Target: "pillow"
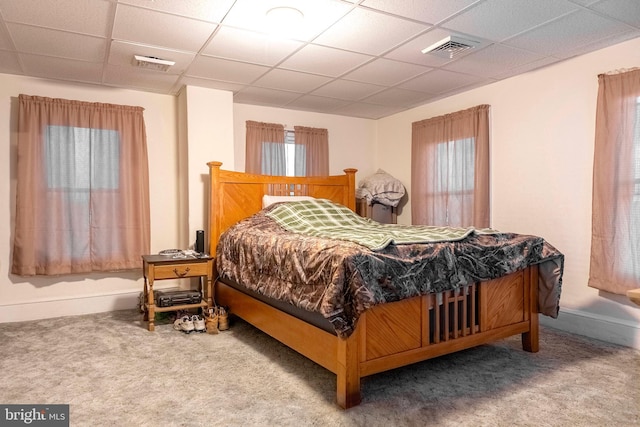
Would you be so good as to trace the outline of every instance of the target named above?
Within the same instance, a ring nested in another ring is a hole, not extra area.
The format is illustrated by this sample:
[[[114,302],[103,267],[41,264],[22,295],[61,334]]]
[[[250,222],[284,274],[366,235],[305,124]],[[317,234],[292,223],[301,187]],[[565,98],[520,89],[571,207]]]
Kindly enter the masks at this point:
[[[310,196],[282,196],[264,195],[262,199],[262,208],[266,208],[272,204],[279,202],[290,202],[308,200],[313,200],[314,198]]]

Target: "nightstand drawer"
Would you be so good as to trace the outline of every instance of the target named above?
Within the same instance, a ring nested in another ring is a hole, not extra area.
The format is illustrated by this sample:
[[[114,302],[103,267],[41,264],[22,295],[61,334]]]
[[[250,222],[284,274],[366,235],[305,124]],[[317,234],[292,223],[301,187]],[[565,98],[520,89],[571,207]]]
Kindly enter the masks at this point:
[[[208,275],[207,266],[207,262],[196,263],[190,262],[191,263],[179,264],[159,265],[155,265],[154,270],[154,275],[155,279],[168,279],[188,277],[206,276]]]

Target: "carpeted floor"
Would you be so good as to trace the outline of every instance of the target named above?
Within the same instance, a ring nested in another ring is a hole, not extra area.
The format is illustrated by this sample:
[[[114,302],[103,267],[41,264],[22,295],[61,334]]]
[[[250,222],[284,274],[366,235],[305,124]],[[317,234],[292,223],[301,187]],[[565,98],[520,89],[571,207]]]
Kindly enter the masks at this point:
[[[27,322],[0,324],[0,404],[69,404],[71,426],[516,426],[640,426],[640,351],[560,332],[553,329],[541,328],[541,352],[534,354],[523,352],[517,337],[363,379],[363,403],[345,412],[335,405],[335,376],[329,372],[239,320],[234,319],[230,330],[217,335],[180,333],[169,324],[156,326],[156,332],[148,332],[138,312],[134,310]]]

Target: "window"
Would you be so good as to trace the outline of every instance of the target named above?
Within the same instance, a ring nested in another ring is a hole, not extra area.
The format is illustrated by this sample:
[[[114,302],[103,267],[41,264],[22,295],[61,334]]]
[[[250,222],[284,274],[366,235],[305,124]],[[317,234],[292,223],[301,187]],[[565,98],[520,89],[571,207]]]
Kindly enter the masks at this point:
[[[91,245],[86,244],[92,239],[91,200],[92,191],[117,191],[119,187],[119,133],[111,130],[84,128],[68,126],[46,126],[44,135],[47,188],[50,193],[59,193],[65,199],[65,203],[72,208],[69,212],[69,219],[72,226],[59,231],[57,237],[64,242],[60,246],[63,252],[63,257],[77,261],[90,258]],[[121,244],[117,234],[113,234],[110,246],[94,245],[93,250],[101,252],[107,250],[112,253],[117,253]],[[97,253],[98,258],[103,258],[110,253]]]
[[[299,144],[295,145],[295,132],[290,130],[285,130],[285,140],[286,176],[306,176],[306,162],[305,147]]]
[[[262,157],[261,174],[268,175],[295,176],[305,176],[306,166],[306,159],[304,153],[304,146],[295,144],[295,135],[294,131],[288,130],[284,130],[284,143],[262,141]]]
[[[246,121],[246,148],[245,171],[249,173],[284,176],[301,176],[328,175],[329,171],[328,154],[328,131],[324,129],[295,126],[293,131],[285,130],[283,125],[250,121]]]
[[[633,194],[631,202],[630,213],[629,217],[630,223],[630,234],[631,238],[627,241],[629,245],[628,249],[623,251],[626,258],[623,270],[624,274],[635,278],[640,282],[640,183],[640,98],[637,98],[635,104],[635,119],[632,162],[633,178],[629,185],[633,187]]]
[[[45,132],[45,151],[47,182],[49,189],[65,190],[79,194],[88,195],[89,189],[117,189],[119,185],[119,151],[120,144],[118,132],[111,130],[84,128],[65,126],[47,126]]]
[[[596,110],[596,129],[594,151],[592,229],[589,286],[605,291],[624,295],[628,290],[640,287],[640,69],[597,76],[599,83]]]
[[[489,156],[488,105],[482,105],[470,109],[413,123],[412,130],[412,223],[419,224],[446,226],[473,226],[481,228],[489,226]]]
[[[146,139],[142,108],[19,95],[19,115],[16,214],[12,268],[12,273],[20,275],[54,275],[139,269],[141,255],[149,252],[150,231],[148,173]]]
[[[475,138],[466,138],[460,140],[438,143],[436,148],[435,179],[433,191],[430,195],[431,202],[440,208],[436,209],[437,216],[433,221],[438,224],[450,224],[463,225],[463,207],[473,203],[475,170],[474,166],[475,148]]]

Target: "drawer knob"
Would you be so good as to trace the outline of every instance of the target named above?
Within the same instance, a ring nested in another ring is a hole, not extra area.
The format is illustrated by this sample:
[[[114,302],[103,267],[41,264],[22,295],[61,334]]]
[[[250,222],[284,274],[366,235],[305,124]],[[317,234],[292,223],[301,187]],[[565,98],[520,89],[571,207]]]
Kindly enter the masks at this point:
[[[188,267],[183,271],[185,272],[180,273],[177,268],[173,268],[175,269],[173,270],[177,277],[185,277],[188,273],[190,270],[190,268]]]

